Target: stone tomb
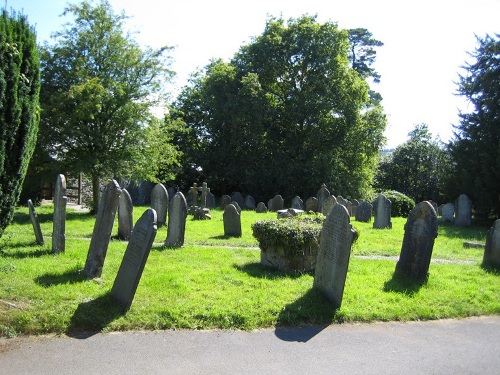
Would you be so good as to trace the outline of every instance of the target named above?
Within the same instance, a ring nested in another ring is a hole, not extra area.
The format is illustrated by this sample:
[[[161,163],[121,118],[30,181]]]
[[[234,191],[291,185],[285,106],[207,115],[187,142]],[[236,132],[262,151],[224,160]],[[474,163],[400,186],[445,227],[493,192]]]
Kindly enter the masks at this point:
[[[466,194],[461,194],[457,199],[455,203],[455,225],[460,226],[471,226],[472,208],[472,202]]]
[[[224,233],[225,236],[240,237],[242,236],[241,221],[241,216],[237,209],[233,204],[228,204],[225,208],[223,215]]]
[[[391,201],[382,194],[379,194],[374,204],[375,218],[373,228],[377,229],[388,228],[392,228],[391,215]]]
[[[125,311],[129,310],[135,294],[146,263],[149,254],[157,232],[156,217],[156,212],[150,208],[144,212],[135,225],[113,285],[110,293],[111,297],[119,303]]]
[[[56,180],[55,191],[53,202],[54,206],[53,221],[52,248],[52,253],[60,253],[65,251],[65,235],[66,213],[67,198],[66,194],[66,180],[64,175],[59,174]]]
[[[451,203],[447,203],[442,207],[441,212],[442,218],[444,222],[453,222],[454,220],[454,204]]]
[[[126,189],[122,189],[119,200],[118,209],[118,237],[120,240],[129,241],[133,228],[133,205],[132,200],[130,195]]]
[[[166,224],[167,220],[167,215],[169,203],[169,199],[168,192],[164,185],[159,183],[154,186],[151,195],[151,206],[155,211],[157,215],[157,226],[161,227]]]
[[[182,247],[184,242],[185,231],[186,221],[188,213],[187,203],[185,197],[181,192],[177,192],[171,202],[169,206],[168,223],[168,230],[167,237],[165,241],[165,247]]]
[[[494,222],[494,223],[490,230],[488,235],[486,241],[485,249],[483,257],[483,265],[487,266],[491,266],[496,268],[500,268],[500,218]]]
[[[111,180],[106,186],[99,201],[98,207],[98,211],[91,240],[84,270],[85,273],[88,278],[96,278],[101,276],[104,263],[108,247],[121,193],[121,189],[116,180]]]
[[[333,304],[339,309],[341,305],[352,245],[355,235],[355,231],[350,223],[350,218],[346,208],[341,205],[335,205],[329,215],[324,219],[320,240],[320,245],[315,268],[314,287],[322,291]]]
[[[40,225],[39,219],[32,202],[29,198],[27,202],[29,209],[30,219],[32,224],[35,235],[36,241],[38,245],[44,245],[44,240]]]
[[[396,274],[409,278],[416,281],[423,281],[427,279],[429,267],[435,239],[438,233],[438,221],[436,212],[429,201],[419,202],[410,213],[405,226],[405,232],[399,260],[396,265]]]
[[[370,222],[372,219],[372,214],[373,208],[372,204],[369,203],[365,201],[361,201],[356,208],[355,219],[356,221],[363,222]]]

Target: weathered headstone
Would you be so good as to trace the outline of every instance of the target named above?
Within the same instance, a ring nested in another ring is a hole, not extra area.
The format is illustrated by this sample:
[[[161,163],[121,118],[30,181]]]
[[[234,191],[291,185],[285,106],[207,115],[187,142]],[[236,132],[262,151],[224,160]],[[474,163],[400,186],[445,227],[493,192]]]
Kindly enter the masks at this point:
[[[335,196],[331,195],[326,199],[326,200],[323,205],[322,214],[326,216],[330,213],[334,206],[337,204],[337,200]]]
[[[234,201],[238,203],[239,207],[244,207],[244,199],[241,193],[239,192],[233,192],[231,195],[231,201]]]
[[[305,209],[303,201],[299,196],[295,196],[292,200],[291,208],[300,209],[298,210],[303,210]]]
[[[228,204],[225,208],[223,215],[224,233],[225,236],[240,237],[242,236],[241,223],[241,216],[237,209],[233,204]]]
[[[157,232],[156,219],[156,212],[150,208],[144,212],[135,225],[113,285],[110,293],[111,297],[119,303],[125,311],[129,310],[135,294],[154,240]]]
[[[44,245],[44,240],[40,225],[39,219],[32,202],[29,198],[27,202],[29,209],[30,219],[32,224],[35,235],[36,241],[38,245]]]
[[[352,202],[351,216],[357,217],[356,216],[357,208],[359,204],[359,201],[357,199],[353,199]]]
[[[221,198],[221,209],[224,210],[227,205],[231,203],[231,197],[228,195],[223,195]]]
[[[472,202],[466,194],[461,194],[457,199],[455,203],[455,225],[460,226],[471,226],[472,210]]]
[[[365,201],[360,201],[356,209],[356,213],[355,217],[356,221],[363,222],[370,222],[372,219],[373,205]]]
[[[267,213],[267,208],[264,202],[259,202],[256,207],[256,210],[254,210],[258,213]]]
[[[249,195],[245,197],[245,206],[247,209],[254,210],[256,207],[256,203],[254,198],[250,195]]]
[[[206,200],[206,207],[210,209],[214,209],[216,206],[216,202],[214,194],[210,192],[210,188],[208,188],[208,190]]]
[[[276,211],[281,210],[284,208],[284,200],[281,195],[277,194],[272,199],[272,204],[271,202],[272,210],[272,211]]]
[[[446,203],[442,208],[442,220],[445,222],[453,222],[454,220],[454,204],[450,203]]]
[[[423,201],[416,205],[409,215],[405,227],[405,232],[399,260],[396,266],[396,274],[398,274],[416,281],[422,281],[426,279],[428,275],[428,271],[431,259],[434,242],[438,232],[438,222],[436,212],[429,201]]]
[[[54,205],[53,222],[52,247],[52,253],[60,253],[65,251],[65,238],[66,210],[67,201],[66,190],[66,180],[64,175],[59,174],[56,180],[55,191],[53,201]]]
[[[191,207],[192,206],[197,206],[198,204],[198,188],[197,183],[193,183],[193,185],[190,189],[188,194],[187,205]]]
[[[374,204],[375,218],[373,228],[377,229],[388,228],[392,228],[391,215],[391,201],[382,194],[379,194]]]
[[[126,189],[122,189],[119,200],[118,209],[118,238],[122,240],[128,241],[132,232],[133,228],[133,204],[130,195]]]
[[[185,228],[186,224],[187,212],[187,204],[186,200],[184,196],[181,192],[177,192],[171,202],[169,206],[168,223],[168,230],[167,237],[165,243],[165,247],[179,247],[183,246],[184,242]]]
[[[233,201],[232,200],[230,204],[234,205],[238,213],[241,214],[242,209],[238,203],[239,202]]]
[[[167,215],[169,203],[169,199],[168,192],[164,185],[158,182],[154,187],[151,193],[151,206],[155,211],[157,215],[157,225],[159,228],[166,224],[167,220]]]
[[[500,268],[500,218],[494,222],[494,223],[490,230],[486,240],[485,250],[483,256],[483,265],[487,266],[491,266],[496,268]]]
[[[176,193],[178,191],[175,187],[171,186],[167,188],[168,195],[169,199],[169,201],[171,201],[173,197]]]
[[[323,207],[326,202],[326,201],[331,194],[330,193],[325,184],[323,183],[321,186],[320,190],[317,192],[317,196],[318,202],[317,212],[323,212]]]
[[[318,212],[318,199],[315,197],[311,197],[307,199],[305,205],[305,210],[308,212]]]
[[[207,195],[209,190],[206,182],[203,182],[202,187],[201,202],[201,206],[202,208],[206,208],[207,206]]]
[[[120,197],[121,193],[121,189],[115,180],[111,180],[106,186],[100,198],[98,206],[98,211],[91,240],[84,270],[85,274],[89,278],[101,277],[103,267],[109,244]]]
[[[314,287],[322,291],[333,304],[338,308],[341,306],[351,250],[352,245],[356,231],[352,227],[347,209],[344,206],[336,204],[323,222],[323,226],[321,234],[320,245],[315,268]]]

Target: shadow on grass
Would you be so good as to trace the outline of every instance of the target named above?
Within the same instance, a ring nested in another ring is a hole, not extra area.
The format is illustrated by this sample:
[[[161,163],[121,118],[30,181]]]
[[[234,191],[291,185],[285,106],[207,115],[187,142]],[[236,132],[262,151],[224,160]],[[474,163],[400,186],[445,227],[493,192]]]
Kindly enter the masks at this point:
[[[46,288],[50,287],[54,285],[67,284],[73,284],[85,281],[87,278],[83,270],[79,268],[74,268],[63,273],[48,273],[44,275],[35,278],[34,281],[39,285]]]
[[[88,221],[95,220],[95,216],[87,212],[67,211],[66,214],[66,221],[78,220],[81,221]],[[30,215],[26,213],[15,212],[13,221],[19,224],[26,224],[31,223]],[[53,221],[53,213],[36,213],[40,223],[45,223]]]
[[[440,220],[438,229],[440,233],[446,237],[451,238],[456,238],[465,240],[469,240],[484,241],[487,235],[489,228],[488,226],[480,225],[476,223],[468,227],[458,226],[453,223]]]
[[[43,248],[38,249],[34,250],[29,249],[13,251],[14,252],[6,251],[1,252],[2,256],[16,259],[37,258],[50,255],[54,255],[51,249]],[[30,242],[28,245],[22,244],[9,245],[9,249],[21,248],[25,248],[31,246],[40,246],[34,242]]]
[[[500,276],[500,267],[497,267],[491,264],[482,262],[484,263],[481,264],[481,268],[487,273],[491,274],[495,276]]]
[[[209,237],[209,239],[224,240],[228,240],[234,238],[240,238],[237,236],[221,235],[217,235],[219,236],[215,236]]]
[[[260,263],[248,263],[243,265],[233,264],[233,267],[239,271],[247,273],[250,276],[257,278],[270,279],[292,278],[298,278],[304,275],[306,273],[297,271],[292,273],[289,273],[275,269],[271,267],[265,266]]]
[[[66,333],[70,337],[78,339],[86,339],[101,332],[107,325],[116,319],[125,314],[122,307],[111,299],[110,291],[107,293],[88,302],[80,303],[73,315]]]
[[[277,327],[275,330],[275,336],[281,340],[285,341],[306,342],[310,340],[335,321],[343,321],[340,315],[337,316],[338,310],[335,305],[331,302],[316,288],[312,288],[301,297],[292,303],[285,306],[278,316]]]
[[[427,279],[420,281],[416,281],[394,272],[392,278],[384,283],[383,292],[394,292],[407,295],[411,297],[417,293],[426,283]]]

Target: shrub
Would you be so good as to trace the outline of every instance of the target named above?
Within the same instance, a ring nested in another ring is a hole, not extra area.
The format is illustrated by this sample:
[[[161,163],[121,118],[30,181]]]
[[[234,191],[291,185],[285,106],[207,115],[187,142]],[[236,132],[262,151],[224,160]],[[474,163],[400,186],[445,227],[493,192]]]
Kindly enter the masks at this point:
[[[408,217],[409,213],[415,206],[414,200],[402,193],[395,191],[386,191],[382,193],[382,194],[391,201],[392,205],[391,206],[391,217]]]

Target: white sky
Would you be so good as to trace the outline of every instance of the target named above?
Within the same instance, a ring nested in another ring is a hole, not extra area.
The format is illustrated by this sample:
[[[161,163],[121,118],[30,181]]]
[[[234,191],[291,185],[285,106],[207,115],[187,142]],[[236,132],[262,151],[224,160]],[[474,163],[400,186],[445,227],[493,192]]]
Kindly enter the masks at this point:
[[[377,50],[376,70],[381,74],[381,83],[372,87],[383,96],[383,106],[388,117],[387,148],[393,148],[407,140],[407,134],[417,124],[426,123],[433,135],[447,142],[452,136],[452,124],[457,124],[459,108],[467,110],[466,104],[462,98],[455,95],[460,67],[469,59],[468,52],[474,51],[477,45],[474,34],[483,37],[487,34],[500,33],[500,0],[423,0],[410,2],[393,0],[256,0],[243,2],[235,0],[179,0],[175,1],[147,0],[109,0],[115,12],[123,10],[131,17],[130,26],[139,33],[135,40],[153,47],[167,45],[176,47],[172,54],[177,78],[171,90],[174,94],[185,84],[189,74],[206,65],[211,58],[222,58],[228,61],[241,46],[262,33],[268,16],[281,16],[286,19],[299,17],[304,14],[317,15],[319,22],[334,21],[343,29],[361,27],[367,29],[385,45]],[[50,33],[60,30],[64,19],[59,17],[68,1],[64,0],[3,0],[8,10],[22,11],[37,31],[38,41],[49,40]]]

